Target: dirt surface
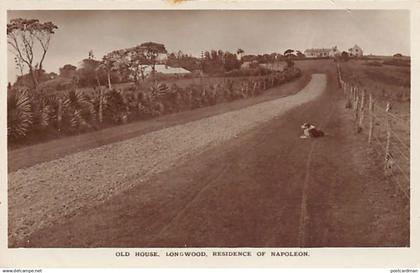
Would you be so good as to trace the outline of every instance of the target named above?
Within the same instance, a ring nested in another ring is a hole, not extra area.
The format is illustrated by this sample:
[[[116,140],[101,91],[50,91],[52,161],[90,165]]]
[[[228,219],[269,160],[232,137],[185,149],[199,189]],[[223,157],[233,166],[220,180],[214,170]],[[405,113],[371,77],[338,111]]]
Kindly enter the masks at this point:
[[[360,141],[361,136],[354,134],[350,114],[346,112],[340,91],[336,84],[335,67],[327,63],[315,70],[328,74],[328,83],[324,93],[314,99],[268,121],[260,123],[251,129],[242,131],[218,145],[199,150],[196,154],[188,154],[173,168],[151,175],[149,179],[117,194],[92,207],[81,207],[69,214],[55,219],[52,224],[31,233],[22,241],[9,240],[9,246],[46,247],[201,247],[292,247],[351,246],[355,247],[378,246],[409,246],[409,204],[394,183],[382,176],[382,167],[365,141]],[[327,137],[316,139],[300,139],[300,124],[306,121],[313,122],[327,133]]]
[[[69,155],[59,159],[38,164],[31,167],[18,170],[9,174],[9,231],[12,237],[18,240],[25,235],[30,234],[35,230],[48,225],[61,215],[69,216],[77,209],[94,205],[107,199],[115,194],[140,184],[149,179],[151,175],[173,168],[187,157],[191,157],[206,149],[217,146],[241,133],[269,120],[289,110],[294,107],[312,100],[320,95],[326,87],[326,77],[322,74],[314,74],[308,85],[298,93],[292,96],[271,100],[240,109],[155,131],[126,140],[109,144],[96,148]]]

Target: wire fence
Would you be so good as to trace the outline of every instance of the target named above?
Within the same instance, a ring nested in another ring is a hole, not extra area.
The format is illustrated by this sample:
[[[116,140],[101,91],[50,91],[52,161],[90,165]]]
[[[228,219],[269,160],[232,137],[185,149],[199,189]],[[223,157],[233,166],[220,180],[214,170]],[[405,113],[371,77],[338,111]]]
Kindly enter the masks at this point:
[[[405,129],[409,126],[409,116],[405,115],[399,115],[392,112],[392,102],[387,100],[385,106],[380,105],[380,100],[374,97],[374,93],[364,88],[360,82],[356,84],[343,79],[341,68],[339,63],[337,63],[337,74],[339,86],[343,90],[346,102],[345,107],[352,111],[355,131],[359,134],[364,134],[369,145],[376,151],[379,156],[383,157],[383,168],[385,176],[389,178],[390,181],[394,181],[407,199],[409,199],[410,187],[410,154],[409,137],[406,141],[403,134]]]

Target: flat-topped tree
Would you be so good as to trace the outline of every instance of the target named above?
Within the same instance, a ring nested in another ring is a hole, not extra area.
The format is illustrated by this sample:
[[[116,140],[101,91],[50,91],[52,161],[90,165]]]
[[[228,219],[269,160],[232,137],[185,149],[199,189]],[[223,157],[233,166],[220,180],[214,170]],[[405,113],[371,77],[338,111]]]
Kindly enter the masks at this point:
[[[163,44],[152,42],[141,43],[140,47],[144,49],[144,52],[145,56],[152,68],[152,72],[154,73],[155,71],[155,67],[157,59],[160,53],[161,54],[165,54],[168,52]]]
[[[148,64],[148,61],[146,57],[145,50],[142,46],[137,46],[126,50],[123,57],[123,62],[133,79],[136,85],[137,85],[140,77],[143,81],[145,78],[144,72]]]
[[[23,64],[28,68],[35,89],[38,89],[40,75],[43,70],[43,65],[49,46],[51,37],[55,32],[55,30],[59,28],[51,22],[40,23],[38,19],[31,19],[18,18],[14,19],[11,19],[9,24],[7,24],[7,35],[8,43],[11,47],[12,51],[15,56],[18,63]]]
[[[293,63],[292,58],[297,56],[297,52],[295,50],[291,49],[287,49],[284,53],[283,55],[287,58],[287,65],[288,67],[292,67],[294,65],[294,61]]]

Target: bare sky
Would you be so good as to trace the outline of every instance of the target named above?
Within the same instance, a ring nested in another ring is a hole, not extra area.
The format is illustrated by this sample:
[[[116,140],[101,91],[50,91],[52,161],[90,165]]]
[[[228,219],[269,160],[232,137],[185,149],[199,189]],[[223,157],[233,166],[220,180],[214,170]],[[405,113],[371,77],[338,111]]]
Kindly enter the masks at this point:
[[[401,10],[339,11],[324,11],[320,10],[302,11],[223,11],[219,10],[203,11],[52,11],[8,11],[9,20],[16,17],[31,18],[54,22],[59,28],[53,36],[44,67],[49,72],[58,72],[58,68],[68,63],[76,65],[92,50],[98,59],[111,50],[129,47],[148,41],[164,43],[169,52],[181,50],[186,53],[198,56],[202,50],[219,49],[235,52],[239,48],[243,48],[246,54],[255,54],[276,52],[280,53],[289,48],[303,50],[314,47],[329,47],[337,45],[340,50],[345,50],[357,43],[366,54],[389,55],[400,53],[410,56],[410,12]],[[13,81],[17,73],[13,59],[8,58],[8,78]]]

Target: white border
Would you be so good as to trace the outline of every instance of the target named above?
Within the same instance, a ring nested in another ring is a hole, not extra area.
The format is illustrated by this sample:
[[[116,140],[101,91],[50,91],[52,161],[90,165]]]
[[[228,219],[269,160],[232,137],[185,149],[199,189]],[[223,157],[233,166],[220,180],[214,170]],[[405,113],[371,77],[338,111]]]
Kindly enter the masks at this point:
[[[0,22],[1,28],[0,39],[1,61],[0,83],[1,89],[0,96],[1,108],[0,123],[2,127],[0,147],[1,151],[0,170],[1,174],[0,197],[0,266],[21,267],[162,267],[312,267],[372,267],[407,268],[420,266],[419,205],[419,195],[416,181],[420,176],[418,169],[419,153],[414,152],[419,150],[418,135],[420,124],[418,120],[412,119],[411,130],[411,248],[330,248],[290,249],[282,248],[281,251],[291,251],[308,250],[311,256],[302,258],[291,257],[287,258],[272,257],[230,258],[209,257],[205,258],[169,258],[165,257],[155,258],[115,258],[115,252],[119,250],[125,251],[130,249],[103,248],[97,249],[7,249],[7,184],[6,105],[7,68],[6,55],[6,10],[11,9],[187,9],[350,9],[411,9],[411,27],[412,87],[411,91],[412,97],[411,116],[416,117],[419,113],[419,96],[418,92],[419,78],[415,75],[420,75],[419,71],[420,31],[420,2],[408,1],[294,1],[189,1],[176,4],[164,1],[96,1],[92,0],[82,1],[59,0],[18,1],[7,0],[0,3]],[[278,250],[264,247],[263,251]],[[165,249],[153,249],[161,252]],[[215,250],[209,247],[208,251]],[[255,251],[261,249],[249,249]]]

